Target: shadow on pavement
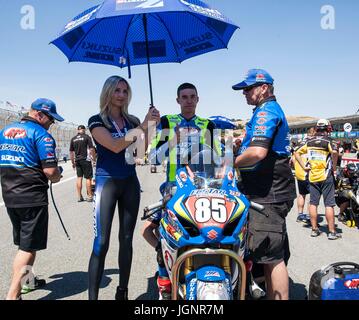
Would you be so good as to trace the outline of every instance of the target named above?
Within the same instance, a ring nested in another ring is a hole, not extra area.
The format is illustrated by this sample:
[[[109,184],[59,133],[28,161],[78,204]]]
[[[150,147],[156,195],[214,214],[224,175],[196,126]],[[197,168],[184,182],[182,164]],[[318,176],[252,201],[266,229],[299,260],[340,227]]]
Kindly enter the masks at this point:
[[[158,295],[157,280],[156,282],[157,277],[157,273],[152,277],[147,279],[147,288],[146,292],[137,297],[135,300],[158,300]]]
[[[320,231],[324,234],[328,235],[329,231],[326,219],[325,220],[325,215],[318,215],[318,227]],[[343,233],[342,228],[341,228],[339,223],[335,222],[335,229],[337,233],[341,234]],[[304,228],[311,229],[311,224],[309,223],[304,223],[303,226]]]
[[[51,291],[46,295],[38,300],[56,300],[66,298],[78,294],[82,293],[88,290],[88,272],[80,271],[66,273],[53,275],[49,277],[52,281],[47,281],[46,285],[43,290]],[[104,271],[103,277],[100,285],[100,289],[107,287],[110,283],[112,279],[107,276],[120,273],[118,269],[109,269]]]
[[[307,297],[308,293],[305,285],[301,283],[294,283],[294,282],[290,277],[289,280],[289,299],[292,300],[307,300]]]

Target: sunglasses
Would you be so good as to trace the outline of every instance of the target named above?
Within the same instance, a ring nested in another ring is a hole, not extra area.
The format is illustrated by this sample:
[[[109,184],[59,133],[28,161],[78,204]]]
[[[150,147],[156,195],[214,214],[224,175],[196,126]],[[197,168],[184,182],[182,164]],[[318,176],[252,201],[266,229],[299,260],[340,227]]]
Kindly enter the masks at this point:
[[[50,115],[46,113],[42,112],[44,115],[47,115],[45,116],[49,119],[50,123],[55,123],[55,119]]]
[[[248,87],[244,89],[243,88],[243,92],[248,92],[257,87],[259,87],[263,85],[261,84],[257,85],[259,84],[255,85],[253,85]]]

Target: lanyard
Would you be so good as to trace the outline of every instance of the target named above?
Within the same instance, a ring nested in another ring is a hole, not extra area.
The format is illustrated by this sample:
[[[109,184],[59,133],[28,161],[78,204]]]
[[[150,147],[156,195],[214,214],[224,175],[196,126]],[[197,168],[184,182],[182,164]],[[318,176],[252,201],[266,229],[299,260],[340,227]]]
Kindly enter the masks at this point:
[[[121,129],[119,127],[116,122],[112,119],[111,120],[111,121],[115,128],[119,136],[120,137],[124,137],[127,133],[127,128],[126,128],[124,119],[122,117],[123,124],[123,128],[125,133],[122,133]]]

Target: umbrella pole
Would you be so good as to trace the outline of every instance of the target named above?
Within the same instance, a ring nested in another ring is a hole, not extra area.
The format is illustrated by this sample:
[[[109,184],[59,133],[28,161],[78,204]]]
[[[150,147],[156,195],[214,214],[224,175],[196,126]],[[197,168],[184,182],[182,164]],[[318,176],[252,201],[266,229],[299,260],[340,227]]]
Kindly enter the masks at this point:
[[[148,39],[147,24],[147,18],[146,14],[143,14],[143,22],[145,35],[146,53],[148,70],[149,84],[150,89],[150,93],[151,107],[153,107],[154,106],[153,101],[152,81],[151,78],[150,60],[149,47]]]

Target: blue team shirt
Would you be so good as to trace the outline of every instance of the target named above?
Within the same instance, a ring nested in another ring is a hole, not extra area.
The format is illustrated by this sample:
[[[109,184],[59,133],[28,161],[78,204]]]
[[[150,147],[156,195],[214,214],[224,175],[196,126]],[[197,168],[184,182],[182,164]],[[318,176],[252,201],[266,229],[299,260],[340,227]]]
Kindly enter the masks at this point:
[[[37,121],[30,117],[25,117],[20,122],[10,124],[0,131],[0,159],[1,181],[4,202],[7,207],[25,207],[47,205],[47,196],[48,180],[42,169],[57,166],[57,162],[55,150],[56,144],[52,136]]]
[[[289,164],[290,149],[289,128],[283,111],[280,106],[276,101],[275,97],[271,97],[255,108],[252,117],[246,127],[246,135],[243,140],[239,153],[243,153],[249,147],[262,147],[268,149],[267,157],[252,166],[244,167],[239,167],[242,179],[242,191],[252,199],[260,203],[276,203],[294,199],[296,195],[294,180]]]
[[[289,129],[285,115],[279,104],[276,102],[275,98],[271,98],[255,109],[252,117],[246,126],[246,134],[244,138],[240,149],[239,154],[243,153],[249,146],[258,146],[271,147],[271,149],[280,156],[290,156],[290,142]]]
[[[103,176],[119,178],[126,178],[130,176],[136,175],[135,164],[130,164],[126,162],[126,156],[129,157],[127,149],[122,151],[118,153],[115,153],[100,144],[94,139],[96,145],[97,153],[96,176]],[[99,114],[91,117],[88,122],[88,127],[91,132],[94,128],[99,127],[104,127],[111,133],[112,137],[116,138],[120,138],[125,136],[127,131],[134,127],[126,121],[125,123],[125,127],[119,131],[115,127],[111,122],[111,128],[107,128]]]

